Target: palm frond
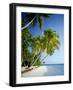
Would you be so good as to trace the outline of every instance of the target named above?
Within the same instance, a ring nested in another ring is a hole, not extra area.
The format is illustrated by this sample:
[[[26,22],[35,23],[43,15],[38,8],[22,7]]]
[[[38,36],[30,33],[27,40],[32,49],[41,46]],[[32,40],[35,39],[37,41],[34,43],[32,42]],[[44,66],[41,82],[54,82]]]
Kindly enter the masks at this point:
[[[37,21],[36,17],[31,24],[32,28],[33,27],[36,25]]]
[[[40,25],[40,30],[42,30],[44,18],[41,16],[39,18],[38,16],[39,27]]]

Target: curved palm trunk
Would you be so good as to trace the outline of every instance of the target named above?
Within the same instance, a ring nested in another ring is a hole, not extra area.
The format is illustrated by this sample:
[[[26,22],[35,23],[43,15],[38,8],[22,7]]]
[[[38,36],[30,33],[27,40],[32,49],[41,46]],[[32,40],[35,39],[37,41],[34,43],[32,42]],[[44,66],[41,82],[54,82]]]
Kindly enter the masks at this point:
[[[40,53],[39,53],[37,58],[31,63],[31,66],[33,66],[40,57]]]
[[[37,60],[33,60],[35,61],[30,65],[33,66],[35,64],[38,59],[39,59],[40,55],[35,59]],[[47,55],[40,61],[44,61],[44,59],[49,55]]]
[[[36,60],[35,59],[31,66],[33,66],[39,58],[41,56],[38,56]]]
[[[41,62],[45,60],[44,59],[49,55],[46,55],[41,61]]]
[[[21,28],[21,30],[25,29],[26,28],[33,22],[36,17],[36,15],[28,24]]]
[[[42,37],[44,35],[44,31],[42,29],[42,35],[41,33]]]
[[[34,57],[33,55],[33,60],[32,59],[31,65],[31,67],[33,62],[34,62],[34,59],[36,55]]]

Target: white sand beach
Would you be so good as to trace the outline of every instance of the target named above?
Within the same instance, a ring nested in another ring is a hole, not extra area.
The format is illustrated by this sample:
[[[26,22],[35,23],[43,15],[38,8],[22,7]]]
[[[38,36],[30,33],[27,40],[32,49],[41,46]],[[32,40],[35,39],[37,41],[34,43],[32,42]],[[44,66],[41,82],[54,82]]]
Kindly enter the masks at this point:
[[[27,77],[38,76],[45,75],[43,74],[47,72],[47,67],[45,66],[38,66],[40,67],[35,67],[31,70],[27,72],[22,73],[21,76],[23,77]],[[22,72],[25,68],[24,66],[22,69]]]
[[[22,67],[22,72],[24,72],[20,75],[23,77],[29,77],[42,76],[53,76],[60,75],[64,75],[64,65],[62,64],[57,64],[53,65],[43,66],[36,67],[38,66],[32,66],[28,72],[27,70],[29,69],[24,69],[27,67]]]

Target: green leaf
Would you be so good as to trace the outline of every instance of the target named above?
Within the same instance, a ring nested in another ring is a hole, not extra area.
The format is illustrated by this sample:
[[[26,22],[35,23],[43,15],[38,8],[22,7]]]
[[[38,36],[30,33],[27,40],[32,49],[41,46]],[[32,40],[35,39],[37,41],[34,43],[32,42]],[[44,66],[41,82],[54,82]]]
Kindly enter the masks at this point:
[[[46,14],[42,14],[40,15],[46,18],[50,18],[50,15]]]
[[[37,21],[36,17],[31,24],[32,28],[33,27],[36,25]]]
[[[24,20],[22,20],[21,25],[22,27],[26,25],[25,24]]]
[[[38,16],[38,21],[40,26],[40,30],[42,30],[44,18],[41,16],[39,18]]]

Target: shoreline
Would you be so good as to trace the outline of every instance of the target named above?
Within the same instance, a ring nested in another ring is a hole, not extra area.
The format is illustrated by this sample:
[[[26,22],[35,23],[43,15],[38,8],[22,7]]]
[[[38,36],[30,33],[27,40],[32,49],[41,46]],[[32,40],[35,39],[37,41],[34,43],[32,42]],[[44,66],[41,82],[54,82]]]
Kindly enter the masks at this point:
[[[50,65],[46,66],[41,66],[37,67],[37,66],[32,66],[31,69],[33,67],[33,69],[29,71],[21,73],[21,77],[33,77],[38,76],[36,77],[41,76],[58,76],[62,75],[60,76],[64,75],[64,65]],[[25,67],[21,68],[24,70]]]
[[[45,66],[37,66],[39,67],[35,66],[32,66],[31,68],[32,70],[25,72],[21,73],[21,77],[28,77],[39,76],[44,75],[47,71],[47,67]],[[22,72],[25,68],[26,67],[22,67]]]

